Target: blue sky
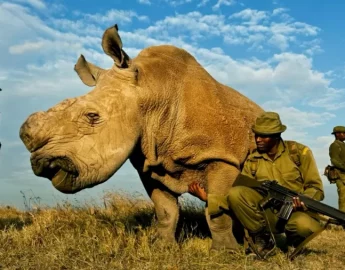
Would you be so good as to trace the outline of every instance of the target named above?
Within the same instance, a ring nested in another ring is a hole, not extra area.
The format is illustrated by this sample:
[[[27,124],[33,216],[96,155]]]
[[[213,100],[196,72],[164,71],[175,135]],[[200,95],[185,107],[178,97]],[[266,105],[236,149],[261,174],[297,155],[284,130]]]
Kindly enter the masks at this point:
[[[113,62],[101,51],[101,38],[104,30],[117,22],[124,49],[131,57],[135,57],[141,49],[151,45],[170,44],[186,49],[219,81],[235,88],[255,101],[265,109],[279,112],[283,121],[288,127],[282,138],[296,140],[307,145],[312,149],[320,171],[329,163],[328,148],[333,139],[331,132],[334,125],[345,125],[345,57],[343,51],[345,44],[344,26],[345,22],[345,2],[340,0],[328,4],[324,1],[300,0],[271,0],[253,1],[231,0],[128,0],[124,1],[54,0],[14,0],[8,1],[0,0],[0,86],[3,90],[0,94],[0,140],[3,144],[0,154],[0,205],[8,204],[23,207],[22,191],[28,197],[41,197],[41,204],[52,204],[66,200],[75,201],[98,199],[106,190],[120,190],[144,192],[142,185],[134,169],[127,163],[106,183],[73,195],[64,195],[56,191],[48,180],[35,176],[31,170],[28,153],[19,139],[19,128],[28,115],[39,110],[45,110],[66,98],[84,94],[91,90],[81,83],[73,68],[79,55],[84,54],[88,60],[104,68],[110,68]],[[337,206],[336,186],[327,184],[326,179],[322,176],[326,191],[326,203]]]

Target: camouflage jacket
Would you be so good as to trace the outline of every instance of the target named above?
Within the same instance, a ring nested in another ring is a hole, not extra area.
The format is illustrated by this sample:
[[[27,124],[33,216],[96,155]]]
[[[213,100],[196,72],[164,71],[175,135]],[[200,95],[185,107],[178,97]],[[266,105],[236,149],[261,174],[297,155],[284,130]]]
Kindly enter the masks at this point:
[[[281,141],[278,147],[278,151],[274,160],[270,159],[267,154],[261,154],[256,151],[249,155],[243,167],[242,174],[257,180],[259,181],[266,180],[277,180],[280,185],[310,197],[316,200],[322,200],[324,197],[323,184],[315,161],[311,150],[307,147],[299,143],[295,142],[299,155],[299,164],[293,161],[285,142]],[[257,163],[257,169],[254,175],[253,173],[252,166],[253,161]]]
[[[321,200],[324,198],[324,194],[322,181],[318,171],[317,166],[312,153],[309,148],[297,142],[293,142],[297,148],[299,159],[298,165],[297,163],[293,158],[285,141],[281,141],[278,147],[278,151],[274,160],[272,161],[267,154],[261,154],[256,151],[249,155],[245,162],[242,170],[242,174],[259,181],[266,180],[277,180],[279,184],[317,200]],[[227,197],[216,194],[208,194],[208,211],[210,215],[214,215],[229,209]],[[253,173],[253,164],[255,164],[256,167]]]
[[[329,150],[329,154],[332,165],[345,174],[345,143],[342,142],[338,140],[336,140],[330,145]]]

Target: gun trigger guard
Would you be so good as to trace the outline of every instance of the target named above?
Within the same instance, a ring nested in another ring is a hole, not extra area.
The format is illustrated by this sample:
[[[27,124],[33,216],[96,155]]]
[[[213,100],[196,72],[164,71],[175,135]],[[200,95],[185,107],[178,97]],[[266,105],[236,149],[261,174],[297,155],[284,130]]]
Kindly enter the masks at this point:
[[[262,199],[259,204],[260,204],[261,209],[265,209],[267,205],[269,205],[271,202],[273,198],[268,196],[267,197]]]

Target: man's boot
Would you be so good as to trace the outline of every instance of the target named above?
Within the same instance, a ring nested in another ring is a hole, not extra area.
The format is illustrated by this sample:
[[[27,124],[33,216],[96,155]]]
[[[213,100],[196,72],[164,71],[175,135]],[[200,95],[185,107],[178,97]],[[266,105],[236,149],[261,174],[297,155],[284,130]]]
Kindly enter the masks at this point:
[[[250,243],[250,247],[255,254],[261,259],[265,259],[275,254],[275,249],[276,245],[275,240],[272,234],[272,233],[263,231],[259,233],[251,234],[252,239],[252,243]]]

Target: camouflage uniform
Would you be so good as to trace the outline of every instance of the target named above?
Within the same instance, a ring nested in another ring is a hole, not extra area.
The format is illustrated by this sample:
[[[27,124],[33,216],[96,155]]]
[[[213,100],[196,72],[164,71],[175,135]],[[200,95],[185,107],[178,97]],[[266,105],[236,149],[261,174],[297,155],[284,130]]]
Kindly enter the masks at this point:
[[[250,155],[244,165],[242,172],[243,175],[250,177],[259,181],[266,180],[277,180],[280,185],[310,197],[316,200],[322,200],[324,196],[322,182],[315,162],[312,153],[309,148],[296,142],[300,156],[300,166],[294,163],[289,154],[288,148],[282,140],[278,147],[278,151],[274,160],[270,159],[267,154],[261,154],[256,151]],[[304,212],[299,211],[293,212],[286,224],[279,224],[275,209],[266,209],[266,216],[259,210],[259,203],[264,197],[253,189],[246,187],[235,187],[229,190],[228,199],[230,205],[237,205],[231,209],[247,230],[254,233],[261,231],[267,226],[266,217],[273,233],[280,233],[285,231],[289,244],[294,246],[300,243],[304,239],[320,228],[320,223]],[[257,170],[254,176],[252,173],[252,161],[257,158]]]
[[[305,212],[299,211],[294,211],[291,215],[289,219],[285,224],[276,216],[277,210],[269,208],[263,212],[260,208],[259,203],[264,197],[254,189],[244,186],[231,187],[226,197],[222,199],[212,194],[208,194],[208,200],[209,212],[217,214],[222,208],[227,209],[228,207],[247,230],[254,235],[264,231],[271,231],[274,233],[286,232],[288,244],[292,246],[296,246],[307,237],[320,228],[320,223]],[[255,151],[249,155],[243,167],[242,174],[246,176],[259,181],[266,180],[277,180],[279,184],[297,192],[301,193],[316,200],[322,200],[324,197],[323,186],[314,158],[310,149],[304,145],[294,142],[298,151],[300,164],[296,164],[292,159],[287,146],[285,142],[281,140],[278,146],[277,152],[273,160],[265,153],[260,153]],[[278,116],[272,115],[278,118],[280,125],[275,126],[269,122],[261,124],[267,132],[267,135],[278,134],[284,131],[286,127],[282,125]],[[253,130],[255,134],[260,133],[254,126]],[[256,165],[256,170],[252,170]]]
[[[339,206],[339,210],[344,211],[345,213],[345,143],[341,141],[336,139],[330,146],[329,149],[329,154],[332,165],[336,168],[339,176],[339,178],[336,182],[339,199],[338,200]],[[334,128],[332,134],[334,134],[337,132],[345,132],[345,127],[339,126],[335,127]]]

